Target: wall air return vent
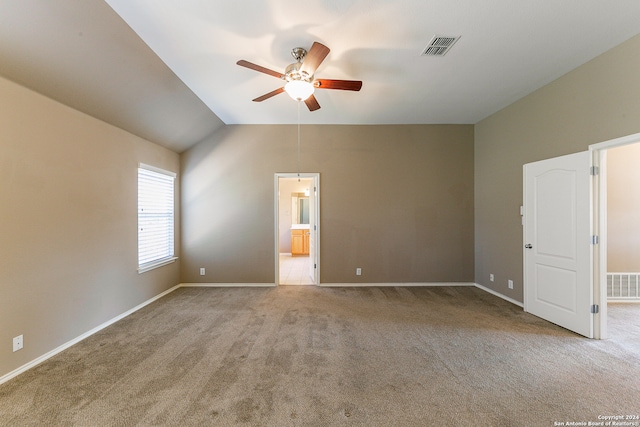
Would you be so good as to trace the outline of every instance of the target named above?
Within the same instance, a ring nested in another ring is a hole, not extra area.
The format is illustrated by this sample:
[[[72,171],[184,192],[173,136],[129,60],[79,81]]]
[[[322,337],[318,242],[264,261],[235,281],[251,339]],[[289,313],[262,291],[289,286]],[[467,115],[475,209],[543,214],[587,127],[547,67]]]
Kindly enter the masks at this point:
[[[444,56],[457,41],[461,36],[445,36],[435,35],[425,49],[423,51],[421,55],[424,56]]]

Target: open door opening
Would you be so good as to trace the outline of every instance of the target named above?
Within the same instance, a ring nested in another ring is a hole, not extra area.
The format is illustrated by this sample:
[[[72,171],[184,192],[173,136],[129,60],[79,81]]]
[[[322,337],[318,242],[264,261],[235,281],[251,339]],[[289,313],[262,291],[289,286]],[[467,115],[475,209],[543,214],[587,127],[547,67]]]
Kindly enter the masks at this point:
[[[279,285],[319,285],[319,173],[277,173],[275,177],[275,252],[276,256],[275,265],[276,276],[275,283]]]
[[[636,212],[640,202],[640,175],[637,165],[640,160],[640,133],[592,145],[590,149],[594,152],[594,158],[599,168],[595,192],[595,205],[597,233],[599,237],[599,246],[596,252],[596,268],[593,277],[599,286],[594,287],[600,306],[601,317],[596,325],[599,338],[605,339],[610,336],[609,317],[609,300],[616,304],[635,303],[631,313],[631,321],[627,313],[623,323],[633,322],[637,326],[640,322],[640,284],[635,283],[640,279],[640,262],[637,257],[640,252],[640,227],[637,220],[640,215]],[[611,331],[611,337],[624,336],[624,331]],[[632,327],[632,325],[621,325],[618,320],[616,328]],[[629,312],[629,306],[621,309]]]
[[[608,338],[608,295],[611,291],[608,262],[608,217],[611,207],[608,201],[608,174],[607,153],[610,149],[640,143],[640,133],[589,146],[589,151],[527,164],[523,167],[524,219],[524,306],[526,311],[590,338],[603,339]],[[626,278],[626,294],[637,291],[630,289],[627,282],[635,280]],[[623,184],[627,189],[631,184],[630,177],[625,177]],[[634,244],[639,239],[632,239]]]

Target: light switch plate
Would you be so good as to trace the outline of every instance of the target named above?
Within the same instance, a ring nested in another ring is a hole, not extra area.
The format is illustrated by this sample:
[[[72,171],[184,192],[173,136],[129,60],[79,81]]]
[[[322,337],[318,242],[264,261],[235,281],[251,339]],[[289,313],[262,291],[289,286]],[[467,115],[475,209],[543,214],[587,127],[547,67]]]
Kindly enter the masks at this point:
[[[19,335],[19,336],[13,338],[13,352],[15,352],[23,348],[23,335]]]

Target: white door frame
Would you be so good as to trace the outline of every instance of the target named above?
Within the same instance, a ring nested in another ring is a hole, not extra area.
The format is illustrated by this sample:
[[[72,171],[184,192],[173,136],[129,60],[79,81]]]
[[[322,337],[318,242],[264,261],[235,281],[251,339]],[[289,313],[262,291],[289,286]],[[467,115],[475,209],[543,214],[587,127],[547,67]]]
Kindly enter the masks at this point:
[[[599,172],[594,180],[593,191],[594,234],[599,236],[599,246],[594,252],[593,266],[594,304],[599,305],[599,312],[594,319],[594,335],[596,339],[606,339],[608,335],[607,322],[607,288],[606,284],[607,264],[607,202],[606,155],[608,149],[640,142],[640,133],[626,136],[595,144],[589,146],[593,159],[593,165],[599,168]]]
[[[314,197],[315,223],[315,242],[314,246],[315,258],[309,261],[316,264],[314,282],[316,286],[320,285],[320,173],[275,173],[274,178],[274,206],[275,228],[274,232],[275,258],[275,284],[278,285],[280,280],[279,273],[279,182],[279,178],[291,178],[312,179],[313,187],[315,187],[315,194],[311,191],[309,197]],[[314,230],[309,231],[314,233]]]

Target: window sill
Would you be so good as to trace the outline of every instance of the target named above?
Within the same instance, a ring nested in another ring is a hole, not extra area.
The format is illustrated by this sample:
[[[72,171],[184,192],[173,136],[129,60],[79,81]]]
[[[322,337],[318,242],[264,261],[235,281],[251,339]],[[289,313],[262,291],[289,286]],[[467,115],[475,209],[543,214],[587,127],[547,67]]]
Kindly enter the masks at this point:
[[[139,274],[155,269],[174,262],[179,258],[177,257],[170,257],[144,264],[138,267],[138,272]]]

